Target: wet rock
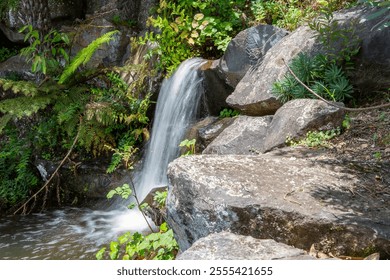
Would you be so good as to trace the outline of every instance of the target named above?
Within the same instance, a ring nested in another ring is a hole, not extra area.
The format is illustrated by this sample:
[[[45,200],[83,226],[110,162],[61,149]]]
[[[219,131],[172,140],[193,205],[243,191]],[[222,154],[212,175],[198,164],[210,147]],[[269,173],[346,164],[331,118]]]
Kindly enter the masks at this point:
[[[368,252],[380,252],[382,258],[390,257],[390,205],[385,193],[377,193],[374,198],[369,191],[375,183],[375,178],[367,177],[366,173],[361,171],[365,163],[347,162],[340,163],[337,158],[279,156],[266,154],[257,156],[229,155],[222,156],[214,155],[191,156],[177,159],[169,165],[168,172],[170,183],[167,205],[169,225],[174,231],[181,250],[186,250],[199,239],[213,233],[225,231],[261,239],[272,239],[307,251],[314,243],[318,250],[335,255],[363,255]]]
[[[346,112],[342,109],[329,105],[322,101],[311,99],[295,99],[284,104],[276,113],[273,118],[271,123],[268,128],[266,137],[264,137],[264,144],[261,151],[263,152],[268,151],[276,147],[280,147],[285,146],[287,138],[294,139],[305,136],[308,131],[327,130],[334,129],[341,126]],[[338,106],[343,106],[343,103],[337,103]]]
[[[219,76],[217,66],[218,68],[218,60],[212,61],[211,60],[201,67],[202,74],[204,77],[203,81],[204,95],[204,102],[207,112],[211,115],[218,116],[220,111],[224,108],[227,108],[226,98],[233,92],[233,87],[227,84],[224,79]]]
[[[220,133],[207,147],[203,152],[203,154],[252,154],[258,151],[263,151],[263,147],[264,139],[267,133],[268,128],[270,125],[272,120],[272,116],[259,117],[239,116],[234,118],[234,122]]]
[[[221,232],[212,234],[197,241],[188,249],[177,257],[178,260],[270,260],[315,259],[307,255],[305,251],[280,243],[270,239],[256,239],[249,236],[238,235],[227,232]]]

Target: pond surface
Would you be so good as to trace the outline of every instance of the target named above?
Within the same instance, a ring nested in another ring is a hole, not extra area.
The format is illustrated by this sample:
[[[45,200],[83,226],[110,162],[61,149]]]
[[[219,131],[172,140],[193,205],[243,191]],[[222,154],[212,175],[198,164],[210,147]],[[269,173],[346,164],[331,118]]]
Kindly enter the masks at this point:
[[[142,232],[146,230],[146,224],[140,212],[123,208],[121,209],[105,211],[97,210],[74,208],[66,208],[41,214],[34,214],[23,216],[14,216],[0,217],[0,259],[6,260],[29,259],[36,259],[40,260],[49,259],[61,260],[72,259],[76,260],[83,259],[95,259],[96,252],[111,241],[116,240],[118,236],[127,231],[137,231]]]

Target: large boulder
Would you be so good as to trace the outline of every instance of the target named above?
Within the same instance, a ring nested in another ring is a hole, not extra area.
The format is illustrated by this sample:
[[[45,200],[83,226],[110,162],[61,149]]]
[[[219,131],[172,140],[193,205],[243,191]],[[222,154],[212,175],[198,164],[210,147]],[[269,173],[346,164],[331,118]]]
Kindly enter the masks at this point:
[[[51,19],[54,25],[61,25],[65,23],[69,23],[76,19],[80,19],[84,17],[85,10],[84,1],[66,0],[58,0],[56,1],[48,1]],[[19,33],[18,30],[23,27],[23,20],[21,19],[24,15],[19,13],[19,9],[15,9],[8,12],[3,22],[0,22],[0,28],[10,41],[17,43],[23,43],[24,35]]]
[[[246,74],[226,101],[232,107],[240,110],[244,113],[250,115],[264,115],[273,114],[282,105],[272,93],[272,85],[278,80],[282,79],[288,70],[285,63],[290,63],[293,58],[300,52],[304,52],[310,55],[327,52],[316,39],[316,33],[307,26],[303,26],[284,38],[267,52],[263,60],[249,71]],[[337,12],[334,17],[338,21],[341,28],[353,28],[354,32],[350,34],[351,37],[355,35],[361,40],[361,47],[360,52],[355,59],[356,68],[352,74],[352,80],[355,86],[356,91],[366,92],[367,88],[373,91],[377,88],[385,88],[390,86],[390,54],[387,43],[390,39],[390,32],[389,27],[379,31],[375,26],[384,19],[385,15],[374,20],[367,20],[376,10],[364,8],[360,6],[349,10]],[[337,52],[341,49],[339,42],[335,41],[332,46],[333,52]]]
[[[221,233],[210,234],[209,236],[202,238],[197,241],[187,250],[176,258],[179,260],[280,260],[315,259],[307,255],[305,251],[280,243],[270,239],[256,239],[249,236],[244,236],[226,232],[219,232]]]
[[[186,250],[199,239],[215,232],[226,231],[261,239],[271,239],[308,251],[313,243],[318,250],[335,255],[361,256],[376,251],[380,252],[382,258],[390,257],[390,207],[387,192],[372,192],[373,188],[378,189],[386,188],[389,181],[390,167],[389,162],[373,172],[365,162],[341,162],[336,158],[324,157],[320,155],[304,158],[292,156],[270,156],[265,154],[257,156],[229,155],[202,155],[180,158],[169,164],[168,173],[170,183],[167,203],[168,215],[167,219],[176,236],[181,250]],[[366,174],[370,169],[373,174]]]
[[[124,26],[109,44],[103,44],[93,55],[88,63],[88,67],[91,68],[102,66],[106,67],[116,65],[122,66],[126,59],[124,56],[128,54],[127,49],[129,42],[128,31]],[[73,42],[71,52],[71,56],[75,55],[82,49],[88,46],[94,40],[109,32],[118,29],[115,25],[103,18],[96,18],[87,24],[84,24],[67,31],[74,32]]]
[[[251,154],[256,153],[256,151],[263,151],[263,145],[266,134],[272,120],[272,116],[258,117],[242,116],[238,116],[231,125],[222,131],[207,147],[202,154]]]
[[[219,63],[217,69],[228,85],[235,88],[240,80],[242,79],[251,66],[255,65],[261,62],[264,56],[269,49],[279,42],[282,38],[288,34],[286,30],[270,25],[258,25],[241,31],[229,44],[222,58],[218,61]]]
[[[345,111],[339,107],[343,107],[343,103],[335,103],[338,107],[331,106],[321,100],[307,99],[295,99],[284,104],[276,113],[273,118],[272,122],[268,128],[266,137],[264,137],[264,141],[261,152],[265,152],[277,147],[285,146],[287,138],[291,139],[296,139],[305,135],[308,131],[327,130],[335,129],[341,126],[345,115]]]

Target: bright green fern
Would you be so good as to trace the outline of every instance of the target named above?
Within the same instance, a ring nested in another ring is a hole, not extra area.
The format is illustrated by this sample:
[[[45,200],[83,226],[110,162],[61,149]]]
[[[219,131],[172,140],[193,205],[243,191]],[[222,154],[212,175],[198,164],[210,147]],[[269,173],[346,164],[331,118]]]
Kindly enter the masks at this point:
[[[80,51],[72,60],[70,64],[65,68],[59,80],[59,84],[64,84],[76,71],[81,65],[85,65],[89,62],[93,55],[103,44],[111,42],[115,38],[114,36],[120,32],[118,30],[114,30],[103,35],[92,42],[85,48]]]

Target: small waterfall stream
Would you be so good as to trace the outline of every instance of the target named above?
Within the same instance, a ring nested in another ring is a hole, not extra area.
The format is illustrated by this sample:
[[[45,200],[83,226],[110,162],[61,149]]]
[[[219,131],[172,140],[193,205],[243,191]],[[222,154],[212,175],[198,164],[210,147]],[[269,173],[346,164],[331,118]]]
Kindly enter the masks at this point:
[[[182,63],[172,77],[168,80],[164,81],[158,98],[156,112],[150,142],[146,152],[144,163],[137,189],[137,193],[141,199],[147,195],[152,188],[160,186],[164,186],[168,185],[166,173],[168,164],[179,155],[179,145],[189,125],[195,119],[201,94],[201,90],[200,86],[201,80],[196,70],[206,61],[198,58],[193,58]]]
[[[13,216],[0,218],[0,259],[94,259],[96,251],[125,231],[142,231],[146,229],[146,224],[138,211],[129,210],[123,206],[111,211],[73,208],[69,208],[26,216]],[[198,109],[198,105],[202,94],[200,85],[202,80],[197,70],[205,61],[197,58],[184,61],[170,79],[164,81],[159,95],[150,142],[146,151],[141,171],[137,173],[135,180],[138,195],[141,200],[147,195],[152,188],[168,185],[166,173],[168,164],[179,155],[179,144],[183,137],[189,124],[195,119]]]

